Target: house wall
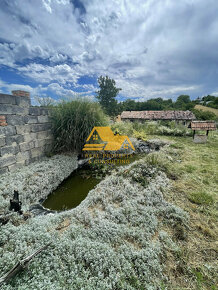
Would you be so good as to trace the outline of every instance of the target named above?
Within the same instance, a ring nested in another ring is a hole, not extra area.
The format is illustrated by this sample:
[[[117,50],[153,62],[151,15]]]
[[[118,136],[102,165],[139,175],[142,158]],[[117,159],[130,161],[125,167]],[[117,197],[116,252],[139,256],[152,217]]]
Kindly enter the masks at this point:
[[[51,126],[49,118],[49,109],[41,107],[37,107],[31,106],[29,93],[27,92],[14,91],[12,95],[0,94],[0,174],[7,172],[16,170],[18,168],[40,159],[42,157],[50,150],[52,141]]]

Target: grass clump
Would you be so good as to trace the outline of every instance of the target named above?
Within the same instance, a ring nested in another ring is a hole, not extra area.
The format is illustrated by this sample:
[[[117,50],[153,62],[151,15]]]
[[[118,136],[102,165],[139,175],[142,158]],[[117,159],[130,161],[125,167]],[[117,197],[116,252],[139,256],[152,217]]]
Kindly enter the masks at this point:
[[[200,205],[209,205],[213,203],[213,197],[209,194],[205,192],[194,192],[188,195],[188,199],[192,202]]]
[[[53,131],[54,141],[54,152],[73,151],[79,151],[83,148],[84,143],[91,131],[94,126],[106,126],[108,123],[107,116],[103,112],[99,104],[95,102],[91,102],[85,99],[78,99],[68,102],[64,101],[57,105],[53,107],[51,114],[52,127]]]

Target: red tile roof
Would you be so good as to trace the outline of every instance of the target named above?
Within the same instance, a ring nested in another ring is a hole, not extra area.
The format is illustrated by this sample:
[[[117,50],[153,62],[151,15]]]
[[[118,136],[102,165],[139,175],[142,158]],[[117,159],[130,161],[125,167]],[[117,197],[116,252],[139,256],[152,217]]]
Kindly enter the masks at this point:
[[[192,121],[191,124],[191,129],[194,130],[216,130],[216,125],[214,121]]]
[[[195,120],[196,118],[194,114],[190,111],[123,111],[121,115],[121,119],[135,119],[154,120]]]

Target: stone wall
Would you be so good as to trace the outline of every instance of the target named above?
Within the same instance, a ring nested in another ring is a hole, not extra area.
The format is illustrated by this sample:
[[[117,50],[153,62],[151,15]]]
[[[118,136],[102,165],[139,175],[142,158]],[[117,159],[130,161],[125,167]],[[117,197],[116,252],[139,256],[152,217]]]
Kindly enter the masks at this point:
[[[193,143],[200,143],[198,144],[205,143],[207,142],[207,138],[208,136],[206,134],[204,135],[195,134],[194,137],[193,141],[195,142]]]
[[[46,154],[50,149],[52,141],[51,126],[49,118],[49,109],[47,108],[31,106],[29,93],[22,91],[12,91],[13,95],[0,94],[0,174],[10,171],[14,171],[18,168],[38,160]]]

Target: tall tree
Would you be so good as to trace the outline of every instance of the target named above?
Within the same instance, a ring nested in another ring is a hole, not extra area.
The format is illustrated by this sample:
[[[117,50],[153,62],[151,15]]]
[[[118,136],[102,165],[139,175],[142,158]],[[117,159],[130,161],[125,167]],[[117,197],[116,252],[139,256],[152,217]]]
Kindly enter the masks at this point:
[[[99,101],[99,102],[107,114],[111,116],[115,116],[117,113],[118,108],[117,104],[117,100],[115,99],[121,89],[116,87],[116,83],[115,80],[111,79],[107,76],[106,77],[100,76],[98,80],[98,82],[100,89],[100,90],[96,92],[98,93],[97,98]]]

